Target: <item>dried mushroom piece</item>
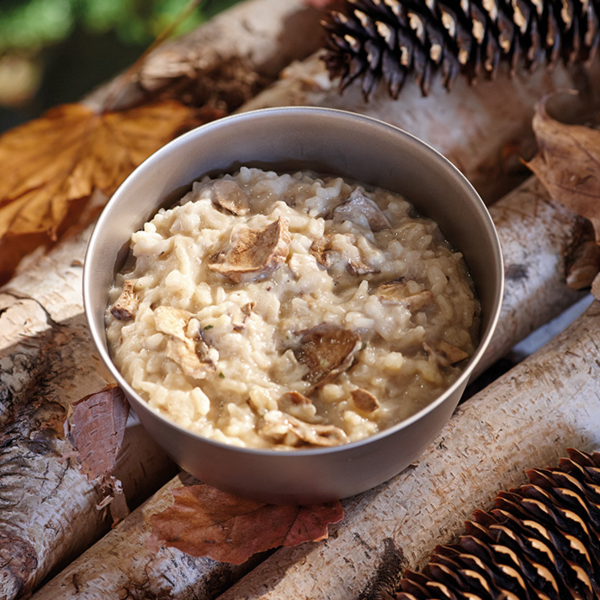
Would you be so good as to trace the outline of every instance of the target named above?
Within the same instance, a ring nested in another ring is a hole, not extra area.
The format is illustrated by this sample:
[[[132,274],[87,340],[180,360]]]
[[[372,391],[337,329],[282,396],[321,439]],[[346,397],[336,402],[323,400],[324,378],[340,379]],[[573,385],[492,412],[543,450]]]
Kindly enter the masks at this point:
[[[121,293],[113,305],[110,310],[111,314],[117,319],[121,321],[130,320],[134,318],[137,312],[139,305],[139,299],[135,292],[135,281],[131,280],[124,281]]]
[[[411,293],[407,281],[401,278],[381,285],[376,289],[376,295],[381,302],[402,304],[412,312],[418,311],[426,307],[434,304],[435,300],[434,294],[430,290],[426,290],[415,293]]]
[[[312,255],[314,255],[318,263],[324,267],[329,268],[332,262],[331,258],[331,254],[336,251],[333,243],[336,234],[326,234],[313,242],[309,250]],[[345,234],[349,239],[350,243],[355,244],[356,238],[351,234]]]
[[[361,226],[366,223],[373,232],[377,232],[391,228],[391,224],[386,216],[376,203],[370,198],[366,196],[362,188],[358,187],[351,193],[347,201],[337,206],[333,212],[333,221],[350,221]]]
[[[328,447],[343,444],[349,441],[347,436],[343,430],[332,425],[311,424],[289,415],[287,415],[279,411],[269,411],[263,418],[259,427],[260,433],[265,436],[281,442],[283,442],[288,434],[292,433],[303,443],[316,446]]]
[[[156,330],[169,336],[166,349],[166,357],[178,364],[185,375],[199,379],[203,379],[215,372],[219,356],[218,351],[207,344],[202,337],[199,325],[193,329],[192,337],[188,337],[188,326],[193,317],[191,313],[184,310],[163,306],[159,306],[154,312]]]
[[[310,399],[299,392],[293,391],[284,393],[278,403],[278,404],[281,411],[290,415],[306,421],[313,420],[315,419],[317,411],[316,407]]]
[[[446,367],[468,358],[469,354],[458,347],[442,340],[440,340],[432,346],[426,343],[423,343],[423,349],[437,361],[440,366]]]
[[[377,399],[373,394],[363,388],[359,388],[351,391],[351,396],[354,403],[357,408],[362,411],[370,413],[376,411],[380,406],[380,405]]]
[[[208,182],[200,188],[199,193],[204,197],[208,197],[216,205],[236,215],[241,216],[247,215],[250,209],[249,197],[236,182],[230,180],[222,179]]]
[[[236,283],[252,280],[258,276],[271,272],[280,266],[285,260],[288,254],[290,241],[289,228],[289,219],[280,216],[276,221],[263,228],[253,229],[243,226],[235,228],[232,232],[228,248],[223,250],[212,257],[208,265],[210,269],[227,277]]]
[[[299,346],[294,350],[294,354],[299,363],[307,367],[308,371],[303,379],[314,385],[328,381],[349,368],[356,353],[361,346],[360,336],[356,333],[337,325],[323,323],[315,327],[301,332]]]

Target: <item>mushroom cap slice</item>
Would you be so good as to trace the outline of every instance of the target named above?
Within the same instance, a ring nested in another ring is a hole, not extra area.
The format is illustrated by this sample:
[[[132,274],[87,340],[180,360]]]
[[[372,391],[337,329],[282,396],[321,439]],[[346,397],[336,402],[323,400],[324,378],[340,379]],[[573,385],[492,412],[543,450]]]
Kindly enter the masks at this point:
[[[297,360],[309,369],[303,379],[314,385],[328,381],[349,368],[356,353],[360,347],[360,337],[357,333],[340,326],[326,323],[322,323],[313,328],[302,331],[299,345],[294,351]]]
[[[432,305],[435,301],[435,295],[429,290],[425,290],[415,293],[410,292],[407,282],[403,279],[399,279],[380,285],[376,291],[376,295],[381,302],[401,304],[413,312],[418,311],[427,306]]]
[[[280,216],[277,220],[263,228],[254,229],[244,226],[233,228],[228,247],[215,255],[208,264],[208,268],[227,277],[236,283],[252,280],[261,275],[271,272],[277,268],[284,262],[288,255],[290,242],[289,227],[289,219]]]
[[[207,182],[199,189],[200,197],[204,198],[208,197],[214,204],[238,216],[245,216],[250,210],[250,204],[248,195],[235,181],[223,179]]]
[[[391,224],[386,216],[376,203],[376,202],[364,194],[364,190],[359,187],[354,190],[346,201],[336,207],[333,212],[333,221],[351,221],[358,225],[362,225],[367,224],[371,231],[376,232],[391,228]]]
[[[376,397],[368,391],[362,388],[358,388],[350,392],[353,401],[356,407],[361,411],[370,413],[378,409],[380,405]]]

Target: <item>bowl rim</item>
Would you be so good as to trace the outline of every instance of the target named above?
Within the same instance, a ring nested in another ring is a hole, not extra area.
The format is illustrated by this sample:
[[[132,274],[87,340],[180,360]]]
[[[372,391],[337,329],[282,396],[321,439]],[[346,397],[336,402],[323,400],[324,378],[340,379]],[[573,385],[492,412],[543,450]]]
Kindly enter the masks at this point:
[[[354,450],[381,440],[409,427],[442,404],[467,382],[490,343],[501,313],[505,282],[501,245],[496,228],[487,207],[474,187],[456,166],[431,145],[412,134],[396,126],[374,117],[341,109],[309,106],[285,106],[259,109],[229,115],[199,126],[172,140],[148,157],[130,173],[107,202],[98,219],[88,242],[84,260],[82,285],[84,312],[95,347],[103,362],[120,387],[124,390],[129,401],[148,411],[165,425],[197,440],[224,450],[259,456],[280,457],[284,460],[295,457],[327,455]],[[473,197],[485,223],[486,233],[493,248],[493,267],[498,278],[497,290],[493,304],[489,309],[489,319],[486,332],[482,332],[476,351],[471,357],[467,366],[457,379],[437,397],[411,416],[368,437],[336,446],[301,449],[293,449],[286,451],[271,449],[243,447],[208,438],[178,424],[154,409],[143,399],[123,377],[111,358],[106,340],[105,328],[97,328],[94,323],[90,298],[93,281],[91,270],[91,259],[102,236],[105,223],[109,218],[111,206],[118,203],[120,197],[124,195],[132,181],[161,161],[162,157],[189,139],[212,129],[224,127],[234,127],[237,122],[263,115],[289,113],[301,113],[335,115],[350,121],[357,119],[368,122],[377,128],[382,127],[406,138],[410,143],[423,146],[430,154],[433,160],[450,171]]]

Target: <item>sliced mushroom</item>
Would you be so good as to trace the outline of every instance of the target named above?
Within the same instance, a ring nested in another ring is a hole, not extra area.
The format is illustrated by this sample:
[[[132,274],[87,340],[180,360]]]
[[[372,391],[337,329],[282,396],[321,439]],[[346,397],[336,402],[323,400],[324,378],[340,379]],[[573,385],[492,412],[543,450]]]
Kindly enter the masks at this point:
[[[258,276],[272,271],[279,267],[285,260],[288,254],[290,241],[289,228],[289,222],[287,218],[280,217],[275,221],[264,228],[254,229],[242,226],[233,229],[228,247],[214,256],[207,266],[212,270],[226,276],[236,283],[252,280]]]
[[[166,349],[166,356],[180,366],[184,374],[200,380],[215,372],[218,359],[218,350],[210,347],[201,336],[200,327],[196,329],[197,333],[192,338],[187,335],[187,326],[193,315],[187,311],[164,306],[159,306],[154,312],[156,330],[169,336]]]
[[[120,321],[130,320],[134,318],[139,306],[139,299],[135,292],[135,281],[131,280],[124,281],[122,290],[120,295],[116,301],[110,309],[113,316]]]
[[[366,196],[362,188],[358,187],[349,196],[348,200],[336,207],[333,212],[333,221],[350,221],[356,224],[361,225],[367,224],[372,231],[376,232],[391,228],[391,224],[386,216],[376,203],[370,198]]]
[[[440,339],[433,347],[426,343],[423,343],[424,350],[436,360],[441,367],[446,367],[468,358],[469,354],[458,347],[451,344]]]
[[[224,179],[207,182],[199,189],[199,193],[204,197],[208,197],[216,205],[236,215],[242,216],[247,214],[250,210],[249,197],[235,181]]]
[[[307,367],[308,371],[303,379],[313,384],[321,383],[332,380],[336,376],[349,368],[356,353],[361,345],[359,335],[340,326],[323,323],[313,328],[302,331],[299,345],[294,351],[294,355],[299,362]]]
[[[381,285],[377,288],[376,295],[381,302],[396,303],[404,305],[412,312],[418,311],[427,306],[432,305],[435,301],[434,295],[430,290],[426,290],[416,293],[411,293],[407,283],[404,279],[399,279]]]
[[[351,396],[354,403],[356,407],[360,410],[364,412],[373,412],[378,409],[380,405],[377,399],[373,394],[363,388],[359,388],[351,391]]]
[[[342,429],[331,425],[324,425],[307,423],[290,415],[286,415],[279,411],[269,411],[263,418],[259,427],[259,432],[263,435],[273,438],[282,442],[288,433],[293,433],[300,441],[310,445],[327,447],[339,445],[348,442],[348,437]]]
[[[314,419],[316,415],[316,408],[312,401],[307,397],[300,393],[295,391],[284,393],[279,402],[279,407],[281,411],[288,414],[303,420],[309,421]]]

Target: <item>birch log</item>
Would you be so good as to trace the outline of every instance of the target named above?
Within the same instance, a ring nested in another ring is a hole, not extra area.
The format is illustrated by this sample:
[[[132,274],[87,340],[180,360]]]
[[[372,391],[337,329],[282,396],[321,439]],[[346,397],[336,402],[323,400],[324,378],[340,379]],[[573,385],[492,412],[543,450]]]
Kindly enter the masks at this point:
[[[506,298],[496,338],[484,362],[491,364],[517,341],[516,335],[526,335],[535,324],[541,324],[580,296],[564,285],[562,254],[578,222],[574,215],[549,200],[543,187],[533,177],[495,205],[494,212],[508,270],[515,274],[507,279]],[[156,497],[149,500],[146,505],[76,560],[34,596],[38,600],[49,600],[56,597],[67,599],[89,600],[101,597],[98,590],[115,597],[134,586],[139,578],[140,564],[144,564],[144,572],[153,585],[145,588],[145,592],[160,597],[164,595],[172,600],[214,597],[206,594],[206,581],[211,581],[223,568],[219,563],[187,557],[176,549],[163,548],[157,556],[143,546],[150,529],[140,514],[158,512],[157,503],[164,507],[166,491],[179,483],[174,480]],[[394,506],[387,487],[383,486],[379,491],[367,493],[366,500],[360,498],[348,501],[346,508],[354,516],[343,522],[349,524],[345,536],[351,538],[359,516],[358,512],[370,502],[386,515]],[[398,541],[385,541],[389,535],[386,529],[383,538],[380,529],[369,538],[367,551],[377,557],[381,551],[393,561],[399,560],[394,551]],[[301,569],[302,557],[310,546],[304,546],[296,551],[283,554],[287,563],[280,573]],[[367,562],[353,584],[353,593],[360,581],[365,582],[376,564]],[[274,590],[272,598],[296,597],[302,585],[296,581],[297,589]],[[263,571],[259,567],[256,575],[249,575],[252,586],[259,586]],[[319,598],[308,588],[298,596],[302,598]],[[275,562],[270,579],[275,580],[279,563]],[[342,545],[334,559],[339,560],[346,550]],[[372,525],[379,517],[374,513],[367,517]],[[338,576],[329,571],[329,575],[336,581]],[[322,569],[320,562],[315,568]],[[324,555],[323,562],[330,559]]]
[[[236,108],[250,97],[251,93],[272,82],[291,61],[305,58],[320,47],[323,35],[319,23],[323,13],[302,0],[246,0],[217,15],[205,24],[181,37],[163,44],[148,55],[134,75],[128,72],[94,91],[85,99],[90,106],[102,106],[109,97],[112,109],[124,109],[159,93],[180,98],[183,92],[199,100],[207,99],[227,111]]]
[[[400,568],[421,568],[435,546],[450,542],[463,532],[463,522],[471,517],[477,508],[490,509],[497,491],[526,483],[525,471],[530,468],[556,466],[568,446],[587,451],[600,449],[600,346],[600,304],[596,301],[575,323],[541,350],[517,366],[460,407],[440,435],[414,466],[381,487],[345,502],[346,517],[325,543],[279,550],[224,594],[218,600],[265,600],[286,598],[336,600],[375,598],[395,584]]]
[[[588,70],[581,66],[572,66],[568,70],[560,66],[551,71],[540,69],[531,74],[522,72],[511,78],[504,70],[492,81],[483,81],[471,87],[465,78],[459,76],[449,94],[436,79],[429,95],[423,98],[419,88],[412,80],[406,83],[398,100],[390,99],[385,90],[380,87],[368,103],[364,101],[358,85],[351,85],[341,96],[337,90],[337,81],[331,81],[318,52],[303,62],[295,62],[282,72],[281,79],[244,105],[244,110],[286,105],[305,105],[338,108],[372,116],[408,131],[436,148],[457,166],[478,190],[488,204],[515,187],[524,177],[524,169],[519,159],[530,154],[535,146],[531,126],[534,105],[543,95],[555,90],[570,89],[582,90],[580,100],[561,103],[555,116],[568,118],[575,110],[585,112],[593,108],[600,92],[599,61],[594,61]]]
[[[7,598],[30,591],[60,562],[69,560],[80,553],[111,526],[104,512],[95,507],[102,499],[100,492],[68,457],[73,454],[73,448],[62,436],[62,423],[72,402],[103,387],[108,379],[91,342],[81,305],[81,268],[86,235],[64,244],[0,293],[0,398],[2,408],[0,438],[0,553],[5,558],[0,569],[0,597]],[[133,420],[127,430],[116,474],[123,478],[127,497],[132,503],[145,498],[163,484],[174,471],[172,464]]]

